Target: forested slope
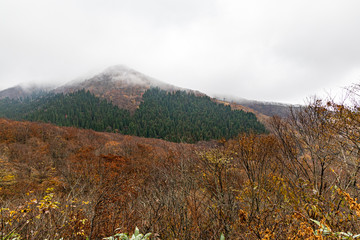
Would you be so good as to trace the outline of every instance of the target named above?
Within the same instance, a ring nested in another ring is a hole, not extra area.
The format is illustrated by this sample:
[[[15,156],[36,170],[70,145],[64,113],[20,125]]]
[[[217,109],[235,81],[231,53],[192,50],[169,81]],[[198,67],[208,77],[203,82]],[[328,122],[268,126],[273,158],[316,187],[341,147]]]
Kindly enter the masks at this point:
[[[265,133],[265,128],[256,118],[255,114],[237,110],[232,111],[230,107],[216,103],[206,96],[197,96],[183,91],[169,92],[154,88],[146,91],[142,97],[142,103],[132,116],[127,110],[120,109],[105,100],[96,97],[89,92],[83,90],[68,94],[55,94],[34,98],[29,98],[22,100],[14,100],[6,99],[0,100],[0,116],[18,120],[49,122],[62,126],[72,126],[99,131],[106,131],[153,138],[158,138],[176,142],[193,142],[213,139],[230,138],[244,132]]]

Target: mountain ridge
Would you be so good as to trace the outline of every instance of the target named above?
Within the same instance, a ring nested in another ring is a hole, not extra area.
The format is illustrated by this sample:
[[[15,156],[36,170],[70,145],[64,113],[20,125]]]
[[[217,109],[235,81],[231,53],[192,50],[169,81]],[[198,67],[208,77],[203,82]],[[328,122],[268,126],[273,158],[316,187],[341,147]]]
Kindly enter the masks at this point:
[[[142,96],[149,88],[157,87],[168,92],[181,90],[192,93],[198,96],[205,96],[206,94],[198,91],[175,86],[148,76],[124,65],[115,65],[107,68],[98,74],[74,80],[62,85],[54,87],[46,87],[34,84],[29,86],[20,85],[0,91],[0,99],[9,98],[13,99],[29,97],[41,93],[62,93],[66,94],[81,90],[89,91],[96,96],[107,100],[120,108],[126,109],[133,113],[139,106],[142,100]],[[254,101],[240,98],[226,98],[227,101],[220,97],[215,96],[212,100],[221,103],[226,103],[233,107],[233,109],[240,109],[247,112],[253,112],[260,119],[264,120],[268,116],[278,115],[284,117],[288,114],[288,110],[290,105],[278,103],[270,103],[258,101]]]
[[[156,87],[169,92],[180,90],[193,93],[197,95],[206,95],[204,94],[190,89],[186,89],[175,86],[155,79],[124,65],[115,65],[105,69],[104,71],[80,82],[66,84],[53,90],[54,93],[67,93],[77,91],[83,89],[92,93],[98,97],[103,98],[117,106],[133,112],[138,108],[142,100],[142,96],[146,90]]]

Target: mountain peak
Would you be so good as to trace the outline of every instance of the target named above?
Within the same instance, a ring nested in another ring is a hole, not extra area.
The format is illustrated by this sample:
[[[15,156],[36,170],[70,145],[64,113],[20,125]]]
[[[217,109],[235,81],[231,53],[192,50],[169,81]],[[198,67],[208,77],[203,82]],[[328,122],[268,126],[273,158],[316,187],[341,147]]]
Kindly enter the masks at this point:
[[[138,85],[148,87],[158,87],[162,88],[164,84],[165,85],[168,85],[143,74],[139,72],[124,65],[115,65],[105,69],[104,71],[97,75],[92,79],[89,79],[89,81],[105,81],[118,82],[122,84],[129,85]]]
[[[180,90],[180,88],[160,81],[139,72],[124,65],[114,65],[91,77],[80,81],[72,82],[56,89],[55,92],[65,92],[63,93],[73,92],[82,89],[89,91],[98,97],[104,98],[121,108],[124,108],[133,111],[138,107],[142,99],[142,94],[148,89],[155,87],[168,91]]]
[[[107,68],[103,71],[103,73],[114,74],[118,73],[131,72],[137,72],[137,71],[125,65],[119,64],[118,65],[114,65]]]

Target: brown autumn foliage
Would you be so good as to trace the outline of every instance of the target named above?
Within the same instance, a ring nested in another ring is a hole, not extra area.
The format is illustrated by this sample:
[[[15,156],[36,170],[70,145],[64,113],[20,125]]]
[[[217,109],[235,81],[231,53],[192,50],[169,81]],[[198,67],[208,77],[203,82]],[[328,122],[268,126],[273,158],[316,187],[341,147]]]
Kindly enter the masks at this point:
[[[101,239],[119,232],[131,233],[136,226],[143,232],[152,232],[152,239],[219,239],[222,233],[226,239],[353,239],[351,235],[360,234],[360,205],[356,202],[359,197],[360,147],[360,106],[356,101],[358,91],[355,86],[351,91],[352,105],[339,104],[334,101],[315,100],[306,107],[293,110],[287,119],[276,118],[271,119],[271,133],[267,135],[244,134],[228,141],[204,142],[192,145],[172,143],[161,140],[149,139],[61,127],[46,124],[0,120],[0,239],[4,239],[11,234],[27,239]]]

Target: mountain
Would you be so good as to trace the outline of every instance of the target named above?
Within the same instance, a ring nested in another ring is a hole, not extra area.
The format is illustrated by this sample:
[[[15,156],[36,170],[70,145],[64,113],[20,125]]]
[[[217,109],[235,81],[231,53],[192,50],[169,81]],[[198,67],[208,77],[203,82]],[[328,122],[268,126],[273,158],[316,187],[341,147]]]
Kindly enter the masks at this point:
[[[49,122],[62,126],[72,126],[99,131],[107,131],[152,138],[158,138],[178,142],[195,142],[205,140],[235,137],[238,133],[252,131],[258,133],[264,133],[269,117],[261,112],[234,102],[228,102],[209,97],[202,93],[188,89],[183,89],[157,80],[147,76],[133,69],[120,65],[107,68],[102,72],[89,78],[76,80],[54,89],[35,87],[29,88],[17,87],[0,92],[3,100],[0,101],[0,117],[5,117],[10,119]]]
[[[68,93],[77,91],[83,89],[89,91],[97,97],[103,98],[112,103],[120,108],[129,110],[133,112],[138,108],[142,100],[142,96],[145,92],[147,90],[155,87],[163,90],[170,91],[183,90],[200,95],[205,95],[198,92],[187,89],[183,89],[157,80],[143,74],[135,70],[122,65],[116,65],[106,69],[102,72],[88,79],[81,81],[77,81],[69,83],[54,90],[55,93]]]
[[[142,96],[145,92],[147,90],[155,87],[169,92],[174,91],[181,90],[192,93],[198,96],[205,96],[205,94],[197,91],[181,88],[155,79],[123,65],[116,65],[106,69],[102,72],[90,78],[77,80],[69,83],[54,90],[55,93],[68,93],[77,91],[83,89],[92,93],[96,96],[107,100],[120,108],[128,110],[133,113],[139,106],[142,100]],[[286,116],[289,105],[271,104],[260,102],[251,101],[244,99],[237,101],[220,101],[221,97],[213,98],[213,101],[227,105],[229,105],[235,110],[241,110],[253,113],[257,116],[262,123],[266,123],[268,117],[273,115]],[[265,104],[267,108],[261,107],[261,104]],[[252,106],[248,104],[252,102]]]
[[[155,87],[169,92],[174,91],[181,90],[192,93],[198,96],[205,96],[205,94],[198,91],[188,89],[184,89],[155,79],[123,65],[114,65],[91,77],[82,78],[72,81],[62,86],[54,87],[46,87],[33,84],[29,86],[20,85],[0,91],[0,99],[8,98],[13,99],[17,99],[42,95],[48,93],[63,93],[65,94],[75,92],[83,89],[92,93],[97,97],[104,99],[122,109],[127,109],[133,114],[142,101],[142,97],[146,90]],[[226,98],[215,96],[212,101],[229,105],[234,109],[241,110],[254,113],[264,124],[266,118],[276,115],[283,117],[287,116],[291,105],[247,100],[242,98],[226,97],[227,100],[219,100]]]
[[[100,73],[88,78],[80,78],[61,86],[42,86],[34,84],[27,85],[19,85],[0,91],[0,99],[10,98],[11,99],[20,99],[46,93],[63,93],[65,94],[75,92],[84,89],[85,91],[89,91],[97,97],[103,98],[121,108],[129,110],[132,112],[139,106],[142,99],[142,96],[146,90],[156,87],[163,90],[170,91],[182,90],[193,93],[197,95],[206,95],[199,92],[188,89],[184,89],[155,79],[123,65],[115,65],[106,69]]]
[[[284,104],[280,103],[272,102],[266,102],[251,100],[242,100],[237,103],[241,105],[249,108],[268,116],[279,116],[284,118],[289,116],[291,107],[296,109],[299,108],[299,105]]]
[[[110,68],[90,78],[75,81],[56,88],[43,94],[35,94],[39,91],[34,88],[29,90],[25,98],[21,98],[10,95],[0,101],[0,117],[11,119],[53,123],[60,126],[70,126],[104,132],[104,131],[113,132],[150,138],[157,138],[175,142],[187,142],[192,143],[200,141],[224,138],[228,139],[234,137],[243,132],[266,133],[266,129],[253,113],[239,108],[232,108],[227,104],[221,103],[199,92],[187,89],[183,89],[154,79],[127,67],[119,65]]]
[[[20,86],[16,86],[4,90],[0,92],[0,99],[9,98],[14,99],[12,98],[17,98],[26,97],[28,94],[28,92]]]
[[[224,99],[218,101],[229,104],[235,108],[233,109],[242,109],[245,111],[253,112],[255,114],[260,118],[266,118],[275,116],[279,116],[284,118],[288,117],[290,113],[290,109],[293,108],[298,109],[301,105],[296,105],[280,103],[276,102],[268,102],[264,101],[250,100],[244,98],[224,96],[215,96],[215,99]]]
[[[34,97],[45,94],[50,91],[53,88],[49,86],[42,86],[34,84],[30,84],[32,85],[19,85],[0,91],[0,99],[10,98],[11,99],[23,99],[27,97]]]

